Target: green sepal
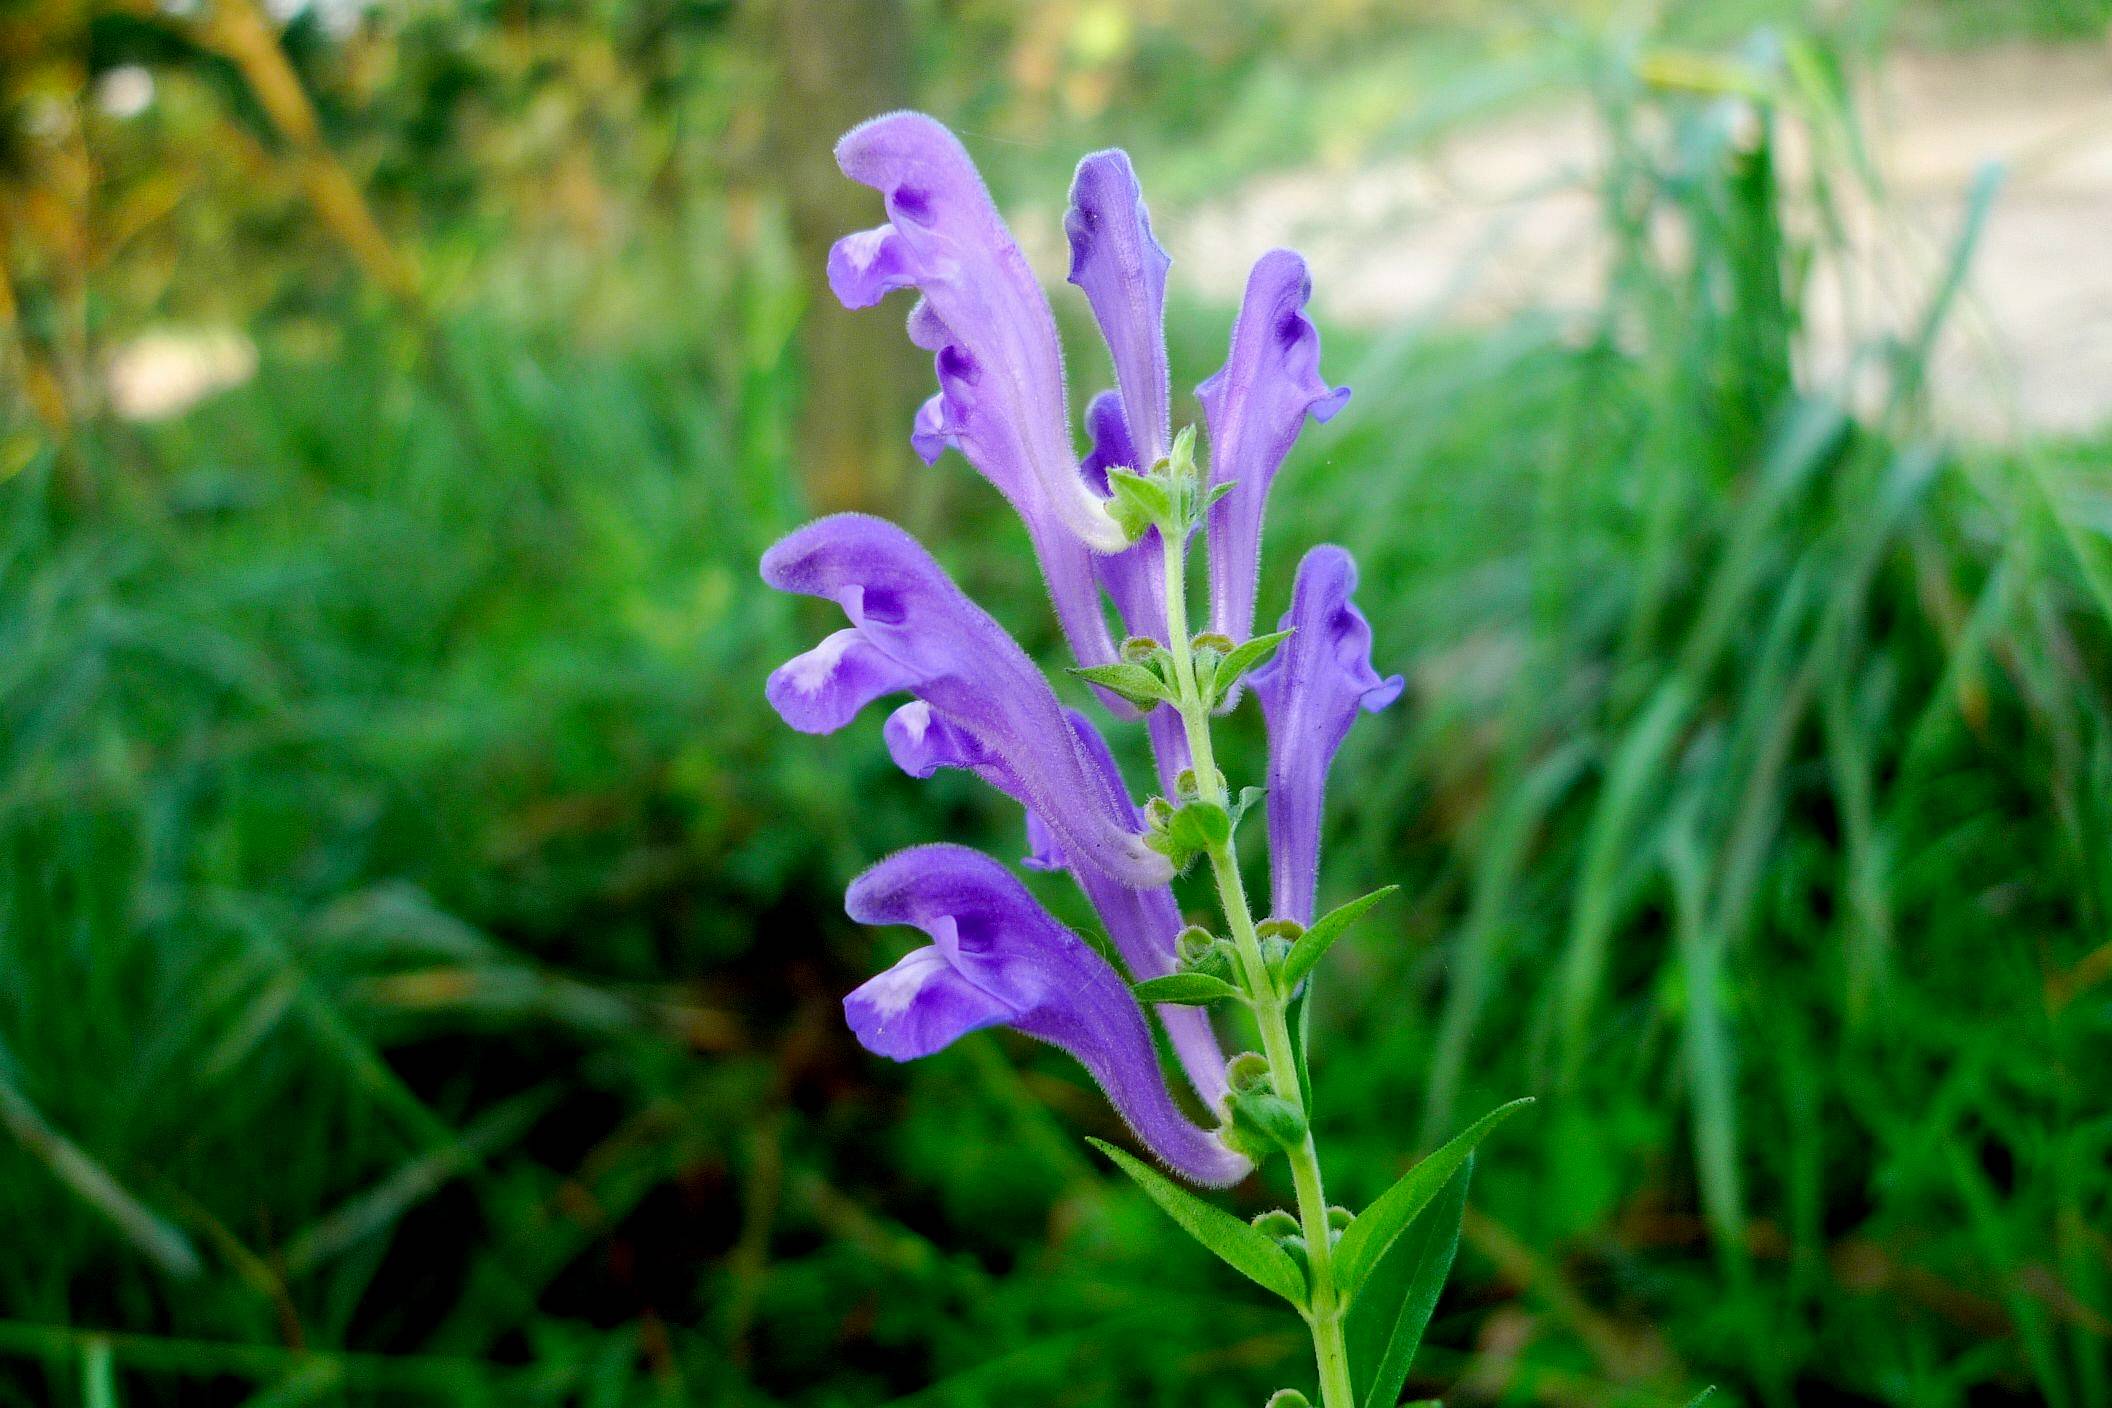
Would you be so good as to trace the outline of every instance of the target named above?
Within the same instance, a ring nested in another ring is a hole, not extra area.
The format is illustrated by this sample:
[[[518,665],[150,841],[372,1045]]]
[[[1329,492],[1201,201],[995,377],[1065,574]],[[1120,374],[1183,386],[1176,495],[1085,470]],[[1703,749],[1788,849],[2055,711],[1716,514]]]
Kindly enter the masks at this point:
[[[1226,653],[1218,664],[1207,693],[1213,711],[1221,704],[1243,676],[1263,663],[1283,641],[1293,634],[1293,629],[1284,629],[1247,640]]]
[[[1119,1166],[1181,1228],[1233,1268],[1302,1311],[1308,1302],[1305,1278],[1295,1261],[1274,1239],[1227,1212],[1195,1197],[1137,1158],[1100,1139],[1088,1140]]]
[[[1190,801],[1163,815],[1163,825],[1154,820],[1155,832],[1146,836],[1146,844],[1168,856],[1177,869],[1183,869],[1197,855],[1228,842],[1231,834],[1231,818],[1223,807],[1211,802]]]
[[[1138,540],[1148,528],[1167,522],[1174,516],[1176,504],[1172,487],[1164,477],[1141,475],[1130,468],[1114,467],[1108,470],[1108,481],[1111,494],[1107,509],[1132,543]]]
[[[1246,1000],[1240,990],[1222,979],[1199,972],[1183,972],[1163,976],[1138,983],[1131,990],[1141,1003],[1203,1006],[1223,1000]]]
[[[1158,703],[1174,701],[1176,695],[1157,672],[1144,665],[1124,662],[1087,667],[1068,667],[1070,673],[1113,692],[1141,708],[1150,708]]]
[[[1363,1408],[1394,1408],[1455,1258],[1473,1165],[1471,1155],[1446,1184],[1442,1192],[1383,1259],[1352,1306],[1345,1327],[1352,1366],[1362,1390]]]
[[[1530,1096],[1499,1107],[1421,1161],[1366,1208],[1348,1228],[1337,1245],[1336,1277],[1343,1294],[1352,1297],[1396,1238],[1435,1197],[1489,1132],[1515,1112],[1534,1102]]]
[[[1296,1147],[1304,1141],[1309,1126],[1299,1107],[1270,1090],[1236,1091],[1225,1098],[1225,1104],[1235,1130],[1272,1151]]]
[[[1398,885],[1388,885],[1344,904],[1326,914],[1302,934],[1285,960],[1282,979],[1285,991],[1291,990],[1315,967],[1331,945],[1362,915],[1381,900],[1398,890]]]

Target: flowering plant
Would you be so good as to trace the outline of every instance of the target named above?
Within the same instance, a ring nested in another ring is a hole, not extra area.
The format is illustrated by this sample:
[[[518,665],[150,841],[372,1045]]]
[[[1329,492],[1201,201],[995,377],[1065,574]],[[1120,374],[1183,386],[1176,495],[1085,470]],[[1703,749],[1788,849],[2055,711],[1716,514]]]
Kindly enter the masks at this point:
[[[1211,454],[1199,462],[1192,426],[1174,434],[1162,319],[1167,267],[1126,154],[1101,151],[1080,162],[1066,215],[1071,281],[1083,290],[1112,354],[1116,385],[1086,407],[1089,453],[1074,454],[1056,326],[1048,302],[959,142],[936,120],[905,111],[854,128],[836,149],[842,170],[883,195],[888,222],[838,241],[828,260],[832,289],[853,309],[914,288],[908,335],[934,356],[939,389],[917,414],[910,440],[927,463],[955,448],[1021,513],[1079,674],[1111,714],[1146,727],[1161,790],[1139,809],[1097,725],[1064,705],[1030,658],[903,529],[875,517],[841,513],[803,526],[765,553],[761,574],[772,587],[835,601],[849,623],[769,676],[768,699],[794,729],[833,732],[881,696],[907,695],[882,730],[893,759],[913,776],[965,768],[1023,806],[1031,869],[1067,871],[1088,896],[1127,975],[1055,918],[995,859],[955,844],[922,845],[884,859],[851,883],[845,908],[861,924],[916,926],[931,940],[845,998],[846,1020],[868,1050],[902,1061],[926,1055],[977,1029],[1006,1024],[1067,1051],[1091,1073],[1144,1148],[1180,1180],[1222,1188],[1280,1153],[1289,1166],[1296,1207],[1241,1221],[1125,1151],[1094,1141],[1185,1230],[1229,1264],[1289,1303],[1310,1326],[1324,1408],[1394,1405],[1454,1253],[1474,1144],[1523,1101],[1499,1109],[1420,1162],[1359,1214],[1328,1203],[1313,1134],[1306,1039],[1315,965],[1383,890],[1315,916],[1323,805],[1330,763],[1358,713],[1388,707],[1403,679],[1376,673],[1349,553],[1325,544],[1305,554],[1278,630],[1253,633],[1267,490],[1306,420],[1330,419],[1350,396],[1322,379],[1304,260],[1283,249],[1262,256],[1249,279],[1224,366],[1198,388]],[[1232,790],[1216,759],[1210,723],[1252,693],[1269,740],[1265,785]],[[1272,913],[1257,921],[1234,849],[1238,827],[1258,807],[1266,813]],[[1169,882],[1200,860],[1214,883],[1223,929],[1185,924]],[[1154,1013],[1191,1089],[1215,1123],[1192,1119],[1165,1081],[1147,1012]],[[1207,628],[1190,632],[1188,551],[1200,529],[1207,552]],[[1225,1059],[1212,1009],[1249,1020],[1262,1049]],[[1272,1403],[1306,1402],[1287,1388]]]

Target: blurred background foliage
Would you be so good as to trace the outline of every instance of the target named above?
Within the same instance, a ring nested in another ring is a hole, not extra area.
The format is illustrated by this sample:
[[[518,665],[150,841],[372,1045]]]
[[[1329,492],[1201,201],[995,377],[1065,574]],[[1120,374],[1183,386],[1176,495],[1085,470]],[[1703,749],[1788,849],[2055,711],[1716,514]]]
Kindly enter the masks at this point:
[[[1355,942],[1319,999],[1322,1136],[1350,1201],[1501,1098],[1544,1097],[1483,1158],[1461,1264],[1410,1388],[1454,1403],[1671,1404],[1714,1382],[1736,1403],[2112,1403],[2112,699],[2112,440],[2102,431],[1961,440],[1928,374],[1997,189],[1973,189],[1893,325],[1870,324],[1835,364],[1813,355],[1820,284],[1855,209],[1882,200],[1857,79],[1891,49],[2106,43],[2105,0],[1619,5],[883,0],[321,3],[264,10],[250,0],[13,0],[0,10],[0,1347],[6,1404],[1245,1404],[1309,1374],[1306,1346],[1085,1153],[1113,1120],[1061,1057],[997,1034],[901,1069],[857,1051],[834,1004],[903,941],[844,921],[842,884],[887,849],[940,836],[1014,849],[1018,820],[972,784],[896,776],[869,720],[828,740],[791,737],[762,705],[761,676],[825,625],[755,582],[757,553],[814,508],[862,504],[904,519],[1035,649],[1056,658],[1023,535],[958,461],[909,466],[906,420],[928,377],[891,314],[842,314],[817,277],[828,240],[878,217],[826,155],[844,125],[907,101],[954,121],[1043,255],[1071,162],[1096,144],[1129,146],[1177,256],[1185,215],[1271,171],[1358,167],[1473,123],[1559,101],[1590,113],[1591,296],[1586,305],[1328,329],[1327,364],[1358,398],[1301,446],[1276,491],[1265,614],[1304,543],[1327,536],[1357,551],[1384,664],[1410,675],[1406,704],[1361,725],[1338,766],[1327,895],[1403,879],[1413,898]],[[1175,271],[1176,384],[1217,366],[1228,319]],[[1083,388],[1106,377],[1073,299],[1058,298]]]

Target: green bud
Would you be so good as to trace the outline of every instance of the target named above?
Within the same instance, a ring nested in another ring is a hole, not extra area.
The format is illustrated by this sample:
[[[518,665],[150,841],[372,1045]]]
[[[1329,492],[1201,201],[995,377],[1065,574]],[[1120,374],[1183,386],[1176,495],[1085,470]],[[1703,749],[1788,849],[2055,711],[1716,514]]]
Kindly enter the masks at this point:
[[[1286,1388],[1276,1391],[1266,1402],[1263,1408],[1311,1408],[1310,1401],[1301,1391]]]
[[[1235,643],[1230,637],[1218,632],[1202,632],[1194,636],[1191,641],[1191,648],[1196,651],[1215,650],[1220,656],[1229,654],[1235,649]]]
[[[1296,921],[1277,918],[1271,918],[1261,921],[1256,927],[1257,935],[1264,939],[1280,937],[1294,944],[1304,933],[1304,926]]]
[[[1235,1090],[1228,1098],[1233,1127],[1276,1148],[1293,1147],[1304,1140],[1307,1130],[1305,1118],[1297,1107],[1268,1089]]]
[[[1175,781],[1175,794],[1184,801],[1191,801],[1200,796],[1196,773],[1192,767],[1181,771]]]
[[[1262,940],[1261,949],[1265,966],[1272,977],[1280,976],[1283,964],[1293,946],[1290,941],[1277,934]]]
[[[1194,452],[1196,436],[1194,424],[1185,425],[1175,436],[1165,462],[1169,477],[1179,480],[1193,479],[1196,472]]]
[[[1327,1210],[1327,1220],[1330,1232],[1330,1242],[1336,1241],[1355,1219],[1355,1214],[1349,1209],[1340,1205],[1330,1205]]]
[[[1266,1087],[1270,1077],[1269,1065],[1265,1057],[1256,1052],[1241,1052],[1228,1060],[1226,1068],[1227,1081],[1234,1091],[1242,1092],[1247,1090]]]
[[[1279,1241],[1299,1234],[1299,1222],[1288,1210],[1277,1208],[1258,1213],[1251,1220],[1251,1225],[1258,1230]]]
[[[1155,654],[1163,648],[1158,642],[1148,637],[1138,636],[1130,636],[1123,641],[1120,648],[1120,657],[1126,662],[1138,664],[1149,663]]]
[[[1156,831],[1164,831],[1174,818],[1175,808],[1163,798],[1154,796],[1148,800],[1145,806],[1145,816],[1148,827]]]

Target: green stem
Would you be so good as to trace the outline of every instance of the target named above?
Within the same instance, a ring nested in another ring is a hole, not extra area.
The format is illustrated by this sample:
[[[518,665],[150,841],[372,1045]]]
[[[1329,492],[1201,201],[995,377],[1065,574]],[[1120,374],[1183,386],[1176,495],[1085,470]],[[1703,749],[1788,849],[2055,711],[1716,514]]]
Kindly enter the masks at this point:
[[[1345,1300],[1338,1295],[1334,1277],[1328,1207],[1314,1139],[1309,1125],[1300,1144],[1287,1150],[1310,1273],[1311,1298],[1306,1314],[1315,1349],[1322,1408],[1356,1408],[1344,1332]],[[1206,852],[1223,912],[1230,928],[1276,1094],[1304,1111],[1305,1099],[1283,994],[1268,971],[1236,858],[1229,841]],[[1229,807],[1228,790],[1214,762],[1208,705],[1198,688],[1187,626],[1184,533],[1161,526],[1168,628],[1180,714],[1191,753],[1199,800]]]

